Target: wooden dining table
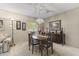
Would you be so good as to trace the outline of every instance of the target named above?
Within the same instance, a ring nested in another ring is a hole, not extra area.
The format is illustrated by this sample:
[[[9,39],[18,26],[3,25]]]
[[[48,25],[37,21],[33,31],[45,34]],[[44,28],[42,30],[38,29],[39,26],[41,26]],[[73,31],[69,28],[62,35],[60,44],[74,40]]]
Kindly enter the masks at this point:
[[[44,35],[33,35],[32,38],[39,40],[47,40],[48,36]]]
[[[43,47],[42,49],[42,43],[48,39],[48,36],[46,35],[33,35],[32,38],[38,40],[39,42],[39,46],[41,53],[42,56],[42,51]]]

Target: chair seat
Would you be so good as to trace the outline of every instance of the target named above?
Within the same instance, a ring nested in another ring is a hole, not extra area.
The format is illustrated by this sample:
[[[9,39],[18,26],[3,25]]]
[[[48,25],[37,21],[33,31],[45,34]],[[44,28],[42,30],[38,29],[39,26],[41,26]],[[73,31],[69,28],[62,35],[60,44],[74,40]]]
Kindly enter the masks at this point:
[[[35,45],[40,44],[37,42],[31,44]]]
[[[39,41],[34,39],[33,40],[32,44],[35,45],[39,44]]]
[[[48,44],[43,44],[43,47],[48,48],[53,44],[49,44],[47,45]]]

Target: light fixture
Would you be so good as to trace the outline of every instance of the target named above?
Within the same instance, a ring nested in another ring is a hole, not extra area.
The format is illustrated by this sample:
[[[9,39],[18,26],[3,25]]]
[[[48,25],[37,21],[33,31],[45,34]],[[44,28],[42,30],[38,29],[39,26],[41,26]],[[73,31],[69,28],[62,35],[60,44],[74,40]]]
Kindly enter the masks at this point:
[[[56,27],[58,25],[55,23],[53,23],[53,26]]]
[[[44,19],[40,18],[39,18],[37,19],[36,20],[38,24],[44,23]]]
[[[44,19],[43,19],[40,17],[42,9],[43,9],[43,5],[42,7],[41,4],[38,4],[38,8],[37,6],[36,11],[38,11],[37,14],[38,12],[39,16],[36,20],[38,24],[44,23]]]

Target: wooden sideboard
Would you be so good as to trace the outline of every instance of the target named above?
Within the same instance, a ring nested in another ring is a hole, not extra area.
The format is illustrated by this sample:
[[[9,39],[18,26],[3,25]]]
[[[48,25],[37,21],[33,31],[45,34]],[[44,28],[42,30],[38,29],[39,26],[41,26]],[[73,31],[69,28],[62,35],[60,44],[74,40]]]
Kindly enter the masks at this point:
[[[53,33],[52,37],[53,35],[53,37],[52,41],[56,43],[63,44],[65,44],[65,33],[64,35],[63,31],[58,31],[60,32],[56,31],[51,33]],[[47,35],[48,33],[43,32],[39,32],[39,34],[43,35]]]
[[[61,30],[60,33],[55,32],[57,33],[53,33],[53,42],[61,44],[65,44],[65,35]]]

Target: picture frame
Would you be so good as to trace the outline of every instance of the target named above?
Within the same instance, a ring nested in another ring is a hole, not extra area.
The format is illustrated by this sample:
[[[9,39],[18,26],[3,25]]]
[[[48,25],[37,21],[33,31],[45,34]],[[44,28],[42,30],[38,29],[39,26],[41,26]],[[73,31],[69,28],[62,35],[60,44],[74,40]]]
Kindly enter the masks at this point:
[[[24,22],[22,22],[22,30],[26,30],[26,23]]]
[[[56,31],[54,30],[58,31],[61,30],[61,20],[55,20],[57,21],[53,21],[49,22],[49,30],[52,31]]]
[[[0,29],[3,28],[3,20],[0,20]]]
[[[17,30],[21,30],[21,21],[16,21],[16,28]]]

